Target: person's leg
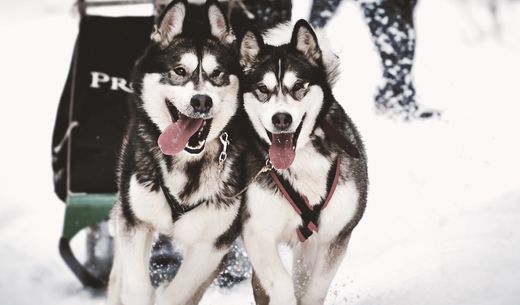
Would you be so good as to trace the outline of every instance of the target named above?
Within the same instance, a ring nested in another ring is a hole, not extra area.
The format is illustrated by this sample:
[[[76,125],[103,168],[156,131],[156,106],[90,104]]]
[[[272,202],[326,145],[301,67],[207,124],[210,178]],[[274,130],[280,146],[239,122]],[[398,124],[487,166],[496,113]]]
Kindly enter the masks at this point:
[[[319,28],[323,28],[332,17],[343,0],[313,0],[310,15],[310,22],[314,27]]]
[[[247,255],[243,246],[237,242],[235,242],[226,256],[223,262],[224,267],[218,276],[213,283],[219,287],[224,288],[231,288],[237,284],[251,277],[252,270],[248,259]]]
[[[236,33],[240,35],[242,30],[249,25],[254,25],[260,30],[265,30],[275,26],[280,23],[291,21],[292,11],[292,0],[229,0],[231,23]]]
[[[438,115],[438,111],[426,110],[417,104],[415,88],[413,82],[412,70],[415,52],[416,34],[413,21],[413,13],[417,0],[380,0],[375,2],[361,2],[361,6],[382,61],[383,71],[383,83],[378,89],[375,99],[377,111],[406,119],[434,117]]]

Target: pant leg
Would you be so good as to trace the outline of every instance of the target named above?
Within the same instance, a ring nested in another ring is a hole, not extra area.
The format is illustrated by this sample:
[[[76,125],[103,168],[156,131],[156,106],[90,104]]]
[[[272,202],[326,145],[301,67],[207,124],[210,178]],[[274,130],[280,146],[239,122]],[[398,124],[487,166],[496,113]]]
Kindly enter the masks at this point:
[[[415,98],[415,88],[413,83],[412,70],[414,58],[416,38],[416,34],[413,22],[413,11],[417,2],[416,0],[381,0],[376,2],[364,3],[362,1],[361,6],[382,61],[383,71],[383,83],[378,89],[375,100],[378,108],[400,111],[404,111],[409,113],[417,111],[417,104]]]
[[[292,11],[292,0],[238,0],[243,2],[250,13],[254,14],[254,19],[249,19],[241,7],[235,4],[232,9],[231,22],[237,34],[241,34],[242,30],[249,25],[254,25],[260,30],[265,30],[275,26],[280,23],[291,21]]]
[[[310,16],[310,22],[313,26],[317,28],[321,28],[325,26],[328,21],[332,18],[340,4],[341,4],[342,0],[313,0]]]

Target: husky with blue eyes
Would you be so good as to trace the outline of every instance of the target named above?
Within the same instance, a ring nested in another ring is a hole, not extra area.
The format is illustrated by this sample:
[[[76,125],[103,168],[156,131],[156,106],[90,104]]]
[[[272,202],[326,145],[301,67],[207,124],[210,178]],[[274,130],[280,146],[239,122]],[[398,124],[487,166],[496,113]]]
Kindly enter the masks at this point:
[[[246,30],[239,40],[240,62],[242,68],[241,85],[245,109],[255,134],[249,146],[247,162],[251,184],[247,189],[242,236],[254,270],[253,283],[256,303],[263,305],[323,305],[330,285],[346,251],[351,234],[363,215],[366,205],[368,181],[366,157],[362,141],[355,126],[334,97],[331,89],[335,67],[331,67],[330,51],[320,48],[318,38],[310,25],[301,19],[293,28],[290,42],[283,44],[278,40],[277,46],[264,43],[262,35],[254,29]],[[292,278],[283,265],[276,247],[281,244],[290,245],[294,253]]]
[[[221,262],[234,240],[239,236],[241,227],[241,197],[236,195],[243,188],[245,161],[240,133],[242,129],[237,112],[240,104],[239,77],[240,69],[234,35],[224,14],[215,0],[201,7],[189,6],[185,0],[175,0],[167,6],[151,36],[150,45],[136,64],[133,79],[135,94],[131,104],[132,114],[120,158],[118,178],[119,199],[113,210],[113,219],[115,223],[115,256],[108,289],[108,305],[176,305],[197,304],[205,290],[214,277]],[[157,232],[170,238],[184,257],[174,279],[154,289],[150,281],[149,264],[153,238]]]

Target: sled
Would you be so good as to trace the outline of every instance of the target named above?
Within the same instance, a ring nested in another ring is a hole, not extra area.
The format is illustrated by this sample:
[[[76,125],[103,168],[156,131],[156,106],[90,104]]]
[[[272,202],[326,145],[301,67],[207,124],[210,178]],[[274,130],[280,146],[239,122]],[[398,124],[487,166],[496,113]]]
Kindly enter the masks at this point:
[[[66,203],[64,223],[59,245],[60,254],[68,266],[85,287],[102,288],[106,285],[112,261],[111,240],[106,223],[111,209],[117,199],[116,174],[117,157],[128,119],[128,101],[131,90],[130,77],[135,60],[142,54],[149,41],[149,36],[153,29],[155,1],[149,0],[103,1],[77,1],[80,19],[79,29],[68,77],[63,91],[58,109],[53,137],[52,154],[55,192],[62,201]],[[100,16],[89,14],[89,9],[108,6],[132,6],[146,4],[150,6],[148,15],[140,16]],[[84,228],[89,228],[87,238],[87,263],[82,264],[70,248],[70,241]]]

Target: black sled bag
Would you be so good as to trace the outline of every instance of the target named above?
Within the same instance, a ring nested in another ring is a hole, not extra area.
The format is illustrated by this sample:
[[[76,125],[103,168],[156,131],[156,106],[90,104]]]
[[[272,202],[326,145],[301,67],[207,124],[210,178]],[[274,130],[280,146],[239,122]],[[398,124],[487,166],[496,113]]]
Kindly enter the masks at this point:
[[[128,96],[131,91],[129,80],[134,63],[143,52],[149,41],[149,37],[153,27],[153,17],[116,17],[84,16],[81,21],[70,70],[61,98],[57,114],[52,141],[52,161],[55,192],[62,201],[66,201],[68,193],[116,193],[115,174],[116,159],[128,118]]]

